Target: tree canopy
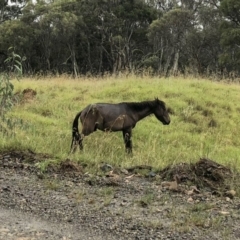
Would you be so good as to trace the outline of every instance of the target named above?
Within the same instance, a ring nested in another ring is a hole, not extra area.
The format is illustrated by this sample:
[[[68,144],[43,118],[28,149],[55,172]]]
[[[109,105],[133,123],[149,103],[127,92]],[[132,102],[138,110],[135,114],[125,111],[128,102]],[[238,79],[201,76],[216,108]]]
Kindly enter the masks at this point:
[[[76,76],[89,73],[94,74],[117,73],[123,71],[138,73],[148,71],[152,74],[164,75],[190,74],[204,75],[215,74],[220,77],[229,76],[239,76],[240,72],[240,0],[170,0],[166,1],[144,0],[47,0],[16,0],[12,1],[0,0],[0,71],[8,70],[3,62],[8,56],[8,48],[13,48],[15,52],[26,59],[23,63],[23,70],[24,74],[68,73]]]

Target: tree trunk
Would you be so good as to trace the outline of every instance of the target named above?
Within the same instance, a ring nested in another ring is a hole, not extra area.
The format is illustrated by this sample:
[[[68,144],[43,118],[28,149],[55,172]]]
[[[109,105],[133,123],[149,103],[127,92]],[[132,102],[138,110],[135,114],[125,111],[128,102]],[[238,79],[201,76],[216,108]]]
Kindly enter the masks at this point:
[[[175,77],[176,76],[178,72],[178,68],[179,54],[179,50],[178,48],[176,52],[175,51],[173,66],[172,73]]]
[[[91,57],[91,53],[90,55],[91,51],[90,47],[90,43],[88,40],[87,44],[88,48],[87,46],[87,56],[88,62],[90,69],[91,74],[92,72],[92,68],[93,70],[92,66]]]
[[[171,51],[172,52],[168,54],[166,62],[164,66],[164,75],[166,78],[169,70],[172,57],[174,50],[173,48]]]
[[[68,45],[71,55],[72,67],[74,78],[77,78],[78,76],[79,71],[78,69],[77,60],[76,62],[75,48],[72,44],[72,46]]]
[[[161,36],[160,47],[160,54],[158,68],[158,73],[159,75],[162,71],[162,67],[163,53],[164,52],[163,45],[163,39]]]

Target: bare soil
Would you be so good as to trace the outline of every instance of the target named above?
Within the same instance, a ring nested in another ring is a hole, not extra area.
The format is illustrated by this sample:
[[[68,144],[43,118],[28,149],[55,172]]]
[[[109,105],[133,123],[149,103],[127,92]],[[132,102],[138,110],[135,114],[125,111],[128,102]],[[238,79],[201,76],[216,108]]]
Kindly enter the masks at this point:
[[[37,166],[40,161],[48,159],[49,155],[41,154],[36,154],[30,151],[8,151],[0,153],[0,239],[18,240],[43,239],[70,239],[74,240],[97,239],[227,239],[240,239],[240,200],[238,196],[238,184],[239,174],[209,159],[201,159],[194,164],[178,164],[159,171],[154,171],[151,166],[134,166],[128,169],[115,168],[107,164],[100,166],[99,175],[93,175],[86,172],[85,166],[67,159],[56,165],[50,165],[45,172],[41,172]]]

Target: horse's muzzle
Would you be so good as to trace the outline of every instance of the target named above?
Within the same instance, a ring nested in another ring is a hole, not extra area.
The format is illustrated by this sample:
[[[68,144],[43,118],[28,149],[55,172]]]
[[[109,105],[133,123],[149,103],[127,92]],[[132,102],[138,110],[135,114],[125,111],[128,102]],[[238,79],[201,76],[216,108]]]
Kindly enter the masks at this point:
[[[170,121],[166,122],[164,122],[163,125],[169,125],[170,123]]]
[[[163,125],[169,125],[171,121],[170,119],[167,120],[165,119],[164,118]]]

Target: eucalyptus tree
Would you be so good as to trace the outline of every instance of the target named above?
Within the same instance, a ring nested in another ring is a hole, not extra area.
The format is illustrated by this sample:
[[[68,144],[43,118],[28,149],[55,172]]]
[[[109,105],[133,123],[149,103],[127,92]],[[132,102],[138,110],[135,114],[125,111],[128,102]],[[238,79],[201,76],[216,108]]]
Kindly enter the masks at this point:
[[[115,34],[115,48],[118,55],[122,56],[122,65],[131,71],[133,70],[137,70],[142,59],[144,59],[146,55],[150,50],[147,37],[147,28],[157,16],[157,11],[145,2],[146,1],[121,1],[121,5],[116,8],[115,13],[118,18],[121,19],[118,33]]]
[[[74,11],[75,7],[74,8],[75,1],[56,1],[52,6],[52,10],[48,17],[51,19],[52,36],[54,43],[58,42],[58,47],[55,46],[51,49],[55,50],[55,51],[52,57],[53,58],[52,62],[56,62],[58,71],[65,65],[69,65],[69,61],[71,66],[70,67],[74,77],[77,77],[79,73],[79,64],[77,61],[77,42],[81,41],[80,37],[84,37],[84,34],[82,34],[81,28],[84,28],[84,24],[81,17],[76,15],[76,11]],[[62,57],[59,59],[60,55]]]
[[[220,43],[221,34],[220,29],[220,24],[222,20],[222,15],[214,0],[213,4],[209,1],[203,1],[195,15],[196,23],[193,29],[186,36],[185,59],[186,64],[191,72],[202,75],[205,74],[215,74],[219,72],[220,68],[218,60],[219,54],[222,50]]]
[[[166,9],[161,5],[159,8],[162,13],[159,18],[152,23],[149,28],[148,33],[149,40],[153,47],[153,55],[156,63],[158,73],[166,75],[167,73],[176,74],[180,71],[186,73],[190,71],[192,73],[204,74],[208,72],[217,72],[219,68],[218,61],[218,56],[221,49],[219,42],[220,42],[220,34],[219,25],[222,18],[219,8],[219,1],[215,0],[179,0],[171,1],[169,0]]]
[[[81,17],[77,16],[74,11],[74,7],[75,1],[60,1],[48,2],[41,0],[39,0],[33,3],[30,3],[25,7],[21,21],[30,28],[34,34],[34,43],[35,48],[32,52],[32,68],[36,71],[41,71],[45,73],[50,71],[53,72],[65,72],[63,71],[71,72],[76,77],[79,72],[76,57],[76,37],[79,23],[81,26]]]
[[[156,16],[156,10],[142,0],[117,0],[107,1],[103,0],[99,1],[93,0],[87,1],[80,1],[79,8],[83,17],[83,20],[87,27],[86,37],[87,35],[88,62],[91,70],[98,73],[106,71],[111,72],[117,72],[123,70],[131,70],[135,69],[144,53],[148,44],[146,36],[146,31],[148,26]]]
[[[189,29],[193,27],[193,16],[191,11],[179,8],[175,8],[165,13],[161,18],[156,20],[151,24],[149,28],[148,35],[149,39],[153,46],[153,54],[159,59],[158,64],[158,72],[161,73],[168,74],[170,70],[173,74],[177,74],[178,70],[179,58],[182,51],[184,51],[185,39],[187,33]]]
[[[222,0],[221,3],[220,8],[225,17],[225,19],[222,24],[222,28],[221,43],[224,48],[224,52],[221,54],[220,59],[221,64],[224,66],[227,72],[234,76],[235,74],[239,76],[240,72],[240,1],[238,0]]]
[[[6,70],[6,66],[4,63],[5,60],[8,56],[8,50],[9,48],[13,48],[15,52],[18,52],[20,56],[21,56],[27,61],[23,63],[23,68],[26,70],[28,64],[30,64],[31,54],[32,56],[31,50],[33,46],[33,34],[31,30],[27,25],[22,22],[18,20],[12,20],[10,21],[6,21],[0,25],[0,49],[4,54],[4,58],[2,58],[2,70]]]
[[[5,33],[3,41],[13,47],[18,54],[26,57],[25,66],[23,66],[23,69],[28,72],[30,71],[34,72],[34,71],[42,69],[48,69],[45,64],[50,65],[49,60],[49,54],[47,50],[51,47],[46,45],[51,42],[47,39],[47,35],[45,32],[45,40],[43,36],[44,31],[41,31],[44,24],[40,24],[41,21],[43,21],[43,15],[48,9],[48,5],[43,1],[36,1],[36,3],[33,3],[29,0],[22,10],[22,14],[16,20],[8,21],[2,24],[5,29]],[[43,44],[46,47],[42,47]],[[49,70],[51,66],[48,66]]]
[[[21,11],[24,7],[26,3],[26,0],[0,0],[0,24],[8,20],[10,20],[17,19],[20,14],[21,16]]]
[[[13,47],[15,52],[26,59],[23,64],[24,72],[62,73],[67,72],[76,77],[80,74],[92,73],[91,74],[117,73],[121,71],[141,71],[147,67],[151,67],[155,73],[164,75],[193,72],[198,74],[217,73],[225,68],[227,72],[239,73],[240,60],[240,23],[239,16],[240,2],[236,0],[103,0],[26,0],[12,1],[0,0],[0,71],[4,69],[4,61],[7,57],[8,48]]]
[[[27,2],[24,0],[0,0],[0,70],[3,70],[5,65],[4,61],[8,56],[8,49],[12,46],[13,46],[10,42],[14,40],[8,37],[13,34],[11,33],[10,32],[11,26],[10,21],[14,21],[13,23],[13,28],[17,29],[16,28],[18,23],[14,22],[22,14],[22,10]],[[14,39],[15,43],[17,42],[17,39]]]

